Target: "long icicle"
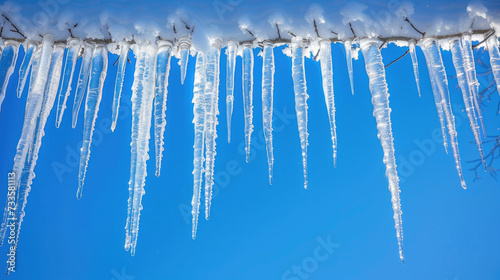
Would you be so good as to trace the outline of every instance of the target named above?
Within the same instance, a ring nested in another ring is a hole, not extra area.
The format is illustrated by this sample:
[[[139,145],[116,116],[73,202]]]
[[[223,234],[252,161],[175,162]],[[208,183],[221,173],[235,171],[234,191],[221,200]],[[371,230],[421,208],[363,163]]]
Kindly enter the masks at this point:
[[[263,129],[266,145],[268,166],[269,182],[272,186],[273,180],[273,165],[274,161],[273,148],[273,104],[274,82],[274,77],[275,67],[273,50],[274,46],[270,41],[265,41],[263,49],[263,58],[262,81],[262,103],[263,125]]]
[[[308,134],[307,130],[308,114],[307,109],[308,111],[307,100],[308,98],[304,64],[303,43],[301,38],[294,38],[291,43],[292,53],[292,75],[295,98],[295,107],[297,118],[297,122],[301,147],[304,181],[304,188],[307,189],[308,183],[307,158]]]
[[[17,91],[17,96],[19,99],[22,95],[32,63],[33,54],[36,48],[35,42],[31,41],[28,40],[23,43],[24,51],[25,49],[25,54],[19,70],[19,79]]]
[[[71,91],[71,85],[77,59],[80,53],[82,43],[80,39],[75,38],[71,38],[68,42],[66,58],[62,79],[61,86],[59,90],[56,115],[56,127],[58,128],[62,120],[63,115],[66,108],[66,103]]]
[[[378,47],[378,41],[371,39],[361,40],[361,47],[365,61],[365,65],[369,80],[369,86],[372,96],[371,100],[374,108],[373,114],[376,119],[378,134],[384,153],[383,160],[386,166],[386,175],[389,181],[389,189],[391,193],[391,198],[398,243],[400,259],[404,264],[403,243],[402,215],[400,199],[399,178],[397,172],[390,114],[391,110],[389,104],[389,95],[388,88],[385,76],[385,70],[381,54]]]
[[[156,81],[155,88],[154,111],[154,122],[155,144],[156,166],[156,171],[155,176],[160,177],[162,156],[164,148],[164,136],[166,124],[166,112],[167,106],[166,106],[168,90],[168,81],[170,69],[171,53],[172,44],[167,41],[160,41],[158,44],[158,49],[156,61]]]
[[[498,37],[494,35],[492,35],[487,39],[486,43],[490,59],[490,63],[493,75],[496,82],[497,88],[497,90],[500,96],[500,53],[499,48]]]
[[[136,71],[134,75],[134,83],[132,89],[132,137],[131,150],[132,156],[131,161],[135,160],[137,162],[131,164],[131,168],[136,168],[131,174],[129,186],[130,193],[129,202],[129,215],[126,220],[128,225],[125,248],[129,252],[134,256],[137,242],[140,216],[140,212],[142,209],[142,198],[145,193],[144,189],[147,172],[147,161],[149,158],[149,145],[151,122],[153,106],[155,82],[155,76],[156,48],[149,44],[143,44],[138,46],[138,61],[136,65]]]
[[[352,41],[350,40],[348,40],[344,42],[344,44],[346,55],[346,59],[348,70],[350,84],[352,95],[354,95],[353,80],[353,72],[352,53]]]
[[[27,202],[27,198],[31,189],[32,180],[35,178],[34,169],[35,168],[39,150],[41,146],[41,140],[44,135],[44,128],[49,114],[52,108],[57,92],[62,64],[62,56],[64,49],[64,45],[58,45],[54,47],[50,60],[50,65],[45,85],[38,115],[34,124],[34,131],[30,143],[26,143],[33,152],[23,159],[23,167],[20,174],[16,173],[16,183],[17,199],[14,211],[14,217],[10,217],[13,223],[9,227],[14,226],[15,236],[15,244],[18,244],[19,237],[21,228],[21,224],[25,215],[24,210]],[[17,253],[17,246],[15,246],[14,255]],[[8,269],[7,274],[10,273]]]
[[[21,135],[17,145],[16,154],[14,158],[14,165],[11,172],[15,174],[15,188],[10,190],[7,195],[7,200],[2,223],[0,230],[0,246],[2,245],[9,221],[17,222],[18,216],[14,213],[17,209],[16,198],[20,192],[21,175],[28,161],[28,150],[30,149],[34,139],[34,135],[37,127],[37,122],[42,106],[48,75],[50,68],[54,38],[50,35],[46,35],[43,39],[41,46],[36,55],[38,58],[39,66],[33,69],[32,75],[33,77],[27,101],[25,115]]]
[[[112,107],[112,118],[111,129],[114,133],[118,119],[119,113],[119,109],[124,80],[127,61],[130,48],[129,44],[125,42],[119,43],[120,49],[120,53],[116,78],[114,92]]]
[[[415,46],[416,43],[415,40],[410,40],[409,43],[409,49],[413,67],[415,80],[419,97],[421,97],[420,82],[418,66],[418,61]]]
[[[331,42],[328,40],[322,40],[320,43],[320,53],[319,55],[321,67],[322,80],[323,90],[324,96],[329,118],[332,142],[333,152],[333,158],[334,166],[336,165],[337,151],[337,136],[336,132],[335,109],[334,95],[333,80],[333,67],[332,63]]]
[[[441,56],[440,50],[435,40],[433,39],[425,39],[423,42],[424,52],[427,62],[430,66],[431,74],[434,78],[441,98],[440,103],[444,111],[445,116],[448,129],[448,133],[450,137],[450,141],[454,156],[457,171],[461,182],[461,185],[465,190],[466,184],[463,176],[457,140],[457,134],[455,126],[455,119],[452,110],[449,96],[448,83],[444,66]]]
[[[0,87],[1,85],[0,94],[0,112],[1,110],[1,106],[5,97],[7,89],[8,83],[13,72],[16,64],[18,53],[19,47],[19,43],[12,41],[7,41],[3,51],[1,55],[0,66]]]
[[[482,112],[481,112],[479,96],[478,95],[479,83],[476,76],[476,72],[475,68],[474,59],[472,51],[472,43],[470,34],[464,34],[461,39],[463,55],[464,64],[464,68],[466,73],[468,84],[474,105],[476,110],[475,111],[478,117],[480,126],[485,136],[487,135],[483,121]]]
[[[450,43],[453,60],[454,67],[457,74],[457,78],[459,85],[461,89],[466,111],[470,124],[480,155],[483,165],[486,171],[486,165],[480,133],[480,129],[477,122],[473,98],[470,92],[470,88],[468,84],[466,72],[465,71],[462,48],[461,42],[457,39],[452,39]]]
[[[94,53],[94,45],[86,44],[84,48],[84,52],[78,79],[77,88],[75,94],[73,106],[72,111],[72,127],[75,128],[78,120],[78,116],[81,105],[84,97],[87,91],[87,86],[91,69],[92,58]]]
[[[232,41],[228,41],[226,51],[227,58],[226,71],[226,107],[227,123],[228,143],[230,143],[231,137],[231,122],[233,110],[234,94],[234,81],[236,58],[236,53],[238,46],[236,41],[230,40]]]
[[[446,123],[444,115],[444,110],[441,103],[441,96],[435,80],[435,76],[432,73],[432,67],[433,67],[430,62],[426,58],[426,62],[431,83],[432,90],[436,108],[440,124],[443,141],[443,145],[446,153],[448,153],[448,145],[446,127]]]
[[[101,100],[104,81],[106,77],[107,71],[108,57],[107,59],[108,52],[105,46],[100,45],[95,48],[91,65],[91,72],[88,84],[88,94],[86,99],[84,117],[83,139],[80,158],[78,182],[77,198],[80,199],[82,195],[83,187],[90,154],[90,149],[92,142],[92,138]]]
[[[185,79],[187,71],[187,69],[189,58],[191,43],[191,36],[189,35],[190,36],[186,36],[179,39],[179,45],[178,43],[180,55],[180,60],[179,62],[181,74],[181,84],[184,84]]]
[[[217,117],[219,113],[218,106],[220,63],[220,53],[222,42],[220,39],[215,39],[207,54],[206,67],[206,80],[205,93],[206,99],[205,118],[205,142],[206,148],[205,179],[205,217],[208,221],[210,217],[210,213],[212,194],[212,190],[214,182],[214,171],[216,151],[216,144],[217,132],[216,128],[218,123]]]
[[[205,130],[205,109],[206,105],[205,90],[206,77],[205,66],[205,55],[201,52],[197,54],[195,70],[193,93],[193,100],[192,98],[193,108],[194,140],[193,151],[194,149],[193,170],[193,196],[191,204],[192,204],[192,238],[195,239],[197,231],[199,212],[203,170],[204,158]]]
[[[253,130],[253,70],[254,62],[253,49],[251,43],[243,44],[242,59],[242,78],[244,114],[245,126],[245,142],[246,162],[249,162],[250,153],[251,145],[251,137]]]

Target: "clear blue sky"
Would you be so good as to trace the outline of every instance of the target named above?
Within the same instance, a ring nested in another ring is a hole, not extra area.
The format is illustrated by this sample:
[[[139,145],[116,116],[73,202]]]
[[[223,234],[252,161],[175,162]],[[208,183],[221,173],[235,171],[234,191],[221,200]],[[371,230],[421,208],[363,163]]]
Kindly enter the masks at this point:
[[[76,129],[72,129],[67,110],[60,129],[55,128],[55,110],[49,117],[22,228],[17,261],[17,270],[10,279],[239,279],[373,279],[500,279],[500,192],[499,183],[484,173],[476,182],[467,161],[478,157],[466,116],[461,110],[463,101],[454,76],[450,52],[443,52],[450,84],[451,98],[457,122],[459,144],[468,190],[461,189],[452,154],[446,155],[440,139],[435,143],[431,137],[439,125],[423,53],[418,49],[423,98],[418,97],[409,55],[387,69],[394,138],[400,176],[406,264],[402,265],[399,260],[389,191],[371,103],[363,57],[354,62],[355,96],[350,95],[343,45],[332,45],[337,114],[338,152],[337,168],[333,167],[329,127],[321,84],[319,63],[306,58],[306,76],[309,96],[309,189],[304,191],[300,150],[294,106],[290,59],[275,48],[275,174],[273,186],[268,185],[266,153],[263,145],[260,85],[262,61],[255,49],[254,122],[253,147],[251,162],[246,164],[243,149],[243,108],[241,92],[241,57],[237,61],[232,144],[227,144],[225,120],[225,79],[221,78],[216,166],[217,187],[212,204],[211,221],[200,220],[197,240],[191,240],[190,207],[192,192],[192,89],[195,59],[191,57],[185,85],[180,85],[180,72],[176,59],[172,59],[169,86],[165,151],[161,178],[154,177],[154,160],[149,160],[136,257],[123,250],[128,193],[131,117],[129,111],[123,111],[115,133],[110,132],[111,106],[116,67],[112,65],[117,56],[109,55],[110,63],[94,138],[83,198],[76,201],[78,155],[82,136],[82,113]],[[0,194],[0,205],[3,209],[8,173],[12,167],[16,147],[22,127],[27,92],[19,100],[15,96],[18,75],[16,67],[0,115],[0,175],[4,177]],[[499,120],[495,113],[499,95],[494,94],[484,110],[485,123],[490,134],[498,134]],[[127,68],[122,107],[131,98],[134,56]],[[386,64],[403,53],[405,49],[392,46],[382,51]],[[425,154],[416,142],[431,142],[431,151]],[[59,164],[66,166],[65,174],[57,174],[53,167]],[[221,77],[225,77],[225,55],[223,51],[221,65]],[[5,246],[0,251],[0,259],[5,259],[7,251]],[[492,76],[479,80],[487,85]],[[335,243],[327,249],[320,245],[326,243]]]

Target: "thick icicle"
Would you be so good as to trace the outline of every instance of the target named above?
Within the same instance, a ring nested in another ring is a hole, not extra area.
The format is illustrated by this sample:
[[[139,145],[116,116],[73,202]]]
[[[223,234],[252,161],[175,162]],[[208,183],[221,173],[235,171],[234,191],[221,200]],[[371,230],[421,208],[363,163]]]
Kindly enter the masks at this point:
[[[132,256],[135,255],[135,250],[137,242],[139,226],[140,212],[142,209],[142,198],[145,193],[144,189],[147,172],[146,163],[149,158],[149,144],[152,112],[153,106],[155,82],[155,74],[156,48],[149,44],[137,45],[137,58],[133,84],[132,89],[132,118],[131,163],[131,175],[129,183],[129,189],[128,212],[126,228],[126,236],[125,249],[130,251]]]
[[[165,126],[166,126],[166,112],[167,106],[166,106],[168,90],[168,79],[170,70],[171,52],[172,43],[165,41],[160,41],[158,44],[158,50],[156,60],[156,81],[155,88],[154,111],[154,122],[155,144],[156,166],[156,176],[160,176],[162,156],[163,151]]]
[[[205,94],[206,98],[205,117],[205,143],[206,147],[205,180],[205,218],[208,220],[210,216],[210,211],[212,195],[212,190],[214,182],[214,165],[216,153],[216,144],[217,132],[216,128],[218,123],[217,117],[219,113],[218,107],[219,81],[220,52],[222,43],[220,39],[216,39],[207,53],[206,62],[206,79]]]
[[[236,58],[236,51],[238,46],[236,41],[229,41],[227,44],[226,53],[227,57],[226,74],[226,107],[227,123],[228,143],[230,143],[231,137],[231,122],[233,110],[234,92],[234,81]]]
[[[246,162],[250,161],[249,160],[250,154],[251,137],[253,130],[253,71],[254,59],[252,45],[249,43],[243,45],[242,58],[242,87],[244,111],[245,127],[245,140]]]
[[[33,41],[26,41],[26,42],[22,44],[25,50],[25,54],[19,70],[19,79],[17,91],[17,97],[19,98],[22,96],[28,75],[28,73],[31,67],[33,54],[36,47],[36,46]]]
[[[183,37],[179,39],[179,43],[180,61],[179,60],[181,75],[181,84],[184,84],[184,81],[186,76],[189,57],[191,44],[191,36],[186,36],[188,37]]]
[[[450,43],[454,67],[456,71],[457,75],[458,82],[461,89],[466,111],[474,136],[480,155],[482,161],[486,170],[486,163],[484,157],[482,142],[480,134],[480,130],[476,118],[473,97],[470,92],[470,88],[468,84],[466,72],[465,71],[462,48],[461,42],[457,39],[452,39]]]
[[[17,59],[19,44],[14,41],[7,41],[5,46],[1,54],[0,67],[0,84],[2,87],[0,93],[0,112],[1,110],[1,106],[5,97],[8,84],[11,76],[14,71],[15,66]]]
[[[447,139],[446,124],[444,116],[444,110],[441,103],[441,96],[434,76],[432,73],[432,66],[428,60],[426,58],[426,62],[430,79],[433,94],[440,124],[443,141],[444,149],[445,147],[445,152],[448,153],[448,146]]]
[[[114,131],[118,120],[119,110],[121,95],[125,73],[126,66],[128,58],[128,54],[130,49],[130,47],[128,43],[123,42],[119,44],[120,48],[120,53],[116,78],[115,84],[113,101],[112,108],[112,119],[111,130]]]
[[[347,63],[348,71],[349,76],[350,84],[352,95],[354,95],[353,80],[353,72],[352,53],[352,41],[350,40],[348,40],[344,42],[344,45],[346,53],[346,59]]]
[[[73,79],[73,75],[77,59],[79,57],[82,43],[80,39],[75,38],[71,38],[68,43],[65,63],[60,90],[59,90],[57,107],[56,116],[56,127],[58,128],[62,120],[63,115],[66,108],[66,103],[71,91],[71,84]]]
[[[83,139],[80,158],[78,182],[77,198],[80,199],[82,195],[83,187],[90,154],[90,149],[92,141],[92,137],[98,113],[99,107],[102,97],[102,92],[104,81],[106,77],[108,60],[107,56],[108,54],[106,47],[100,45],[95,48],[92,58],[90,77],[88,83],[88,95],[86,99],[84,117]]]
[[[263,58],[262,81],[262,103],[263,125],[263,130],[265,138],[268,164],[269,182],[271,185],[273,181],[273,165],[274,161],[273,148],[273,102],[274,80],[274,75],[275,69],[273,48],[275,47],[270,41],[265,41],[263,49]]]
[[[465,72],[466,72],[467,79],[470,92],[473,98],[474,105],[476,110],[475,111],[479,120],[479,123],[482,129],[484,135],[486,136],[485,126],[484,126],[482,114],[480,106],[480,102],[478,94],[479,84],[478,80],[477,80],[475,67],[473,54],[472,51],[472,43],[470,34],[464,34],[461,39]]]
[[[410,40],[409,43],[409,49],[413,67],[415,80],[419,97],[421,97],[420,84],[419,74],[418,65],[418,61],[415,46],[415,40]]]
[[[307,190],[308,181],[307,162],[308,131],[307,133],[308,111],[307,100],[308,98],[304,64],[303,43],[301,38],[294,38],[291,43],[292,53],[292,75],[295,98],[295,109],[296,111],[298,128],[300,140],[303,165],[304,186]]]
[[[383,160],[386,166],[386,175],[389,181],[389,189],[391,193],[391,200],[394,213],[394,218],[397,235],[400,259],[404,264],[403,245],[403,236],[401,203],[400,202],[399,178],[397,172],[390,114],[391,110],[389,106],[389,95],[388,88],[385,76],[385,70],[381,54],[378,47],[378,41],[371,39],[361,40],[361,47],[365,61],[366,72],[369,78],[369,86],[372,97],[371,101],[374,107],[374,117],[376,118],[378,134],[384,153]]]
[[[23,205],[26,201],[25,198],[29,189],[20,189],[21,179],[21,175],[25,169],[25,166],[31,161],[28,157],[28,151],[31,147],[35,137],[35,133],[43,102],[45,89],[50,68],[54,38],[50,35],[46,35],[43,40],[41,46],[37,55],[40,57],[39,62],[39,66],[33,72],[32,76],[34,76],[30,89],[30,93],[28,96],[23,126],[20,138],[18,143],[12,171],[15,175],[15,189],[8,192],[6,206],[4,212],[3,221],[0,230],[0,245],[2,245],[7,228],[8,222],[17,222],[17,233],[19,233],[20,227],[20,223],[24,215],[18,216],[23,213],[24,206],[16,207],[18,204],[15,197],[24,198]]]
[[[497,88],[497,90],[500,96],[500,54],[498,40],[497,36],[493,34],[487,39],[486,43],[489,54],[490,59],[490,63],[494,78],[496,82]]]
[[[334,165],[336,165],[337,149],[337,137],[336,133],[335,110],[334,96],[333,79],[333,70],[331,48],[331,42],[328,40],[322,40],[320,43],[320,52],[319,56],[321,65],[321,69],[323,90],[324,96],[329,118],[331,134],[333,151],[333,157]]]
[[[91,69],[92,58],[94,53],[94,46],[87,44],[84,47],[84,53],[82,61],[76,90],[74,100],[72,111],[72,127],[75,128],[78,120],[78,116],[81,105],[84,97],[87,91],[87,86]]]
[[[457,140],[457,133],[455,127],[455,119],[452,110],[449,95],[448,82],[439,47],[434,39],[425,39],[423,42],[425,57],[430,69],[430,73],[433,77],[441,98],[440,103],[445,115],[451,144],[455,160],[456,167],[461,183],[461,185],[465,190],[466,186],[463,176]]]
[[[192,238],[195,239],[197,230],[199,211],[203,170],[204,156],[205,130],[205,104],[206,106],[205,91],[206,76],[205,67],[205,57],[203,53],[197,53],[193,93],[193,107],[194,141],[193,182],[192,214],[193,218],[192,223]]]

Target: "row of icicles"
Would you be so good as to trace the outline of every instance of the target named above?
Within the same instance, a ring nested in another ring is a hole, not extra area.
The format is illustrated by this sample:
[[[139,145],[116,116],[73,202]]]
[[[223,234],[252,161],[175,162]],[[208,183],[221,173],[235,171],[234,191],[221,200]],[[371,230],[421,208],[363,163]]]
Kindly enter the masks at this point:
[[[82,56],[72,108],[72,127],[76,126],[80,107],[85,95],[84,124],[79,172],[77,198],[81,198],[90,152],[93,131],[97,117],[108,66],[108,51],[105,45],[88,43],[76,38],[69,38],[67,44],[55,42],[51,35],[45,35],[41,43],[28,40],[23,44],[25,55],[20,67],[17,96],[21,98],[30,70],[31,74],[24,123],[14,162],[17,197],[15,212],[6,207],[0,232],[2,244],[9,221],[16,219],[16,241],[18,238],[26,201],[31,185],[45,124],[55,102],[56,104],[56,127],[60,126],[70,93],[77,59]],[[168,80],[172,55],[179,55],[182,83],[186,76],[191,42],[188,36],[173,45],[169,40],[131,45],[136,57],[132,96],[132,121],[130,177],[125,249],[134,255],[137,242],[142,197],[145,192],[146,164],[148,157],[151,120],[153,117],[156,166],[156,176],[160,175],[164,135]],[[209,218],[214,176],[218,115],[220,60],[222,40],[213,40],[211,49],[196,54],[193,95],[194,153],[192,216],[192,238],[196,237],[203,176],[205,180],[205,217]],[[378,39],[361,39],[359,46],[364,56],[380,141],[382,145],[394,214],[400,257],[403,262],[403,239],[398,177],[396,167],[390,117],[389,96]],[[418,43],[425,55],[446,150],[449,137],[462,187],[466,187],[462,173],[454,118],[451,108],[447,79],[438,42],[429,37]],[[242,57],[242,76],[245,129],[245,152],[248,160],[253,129],[253,76],[254,60],[252,43],[240,45],[233,40],[226,43],[227,62],[226,83],[226,101],[228,136],[230,142],[233,103],[235,63],[238,52]],[[484,164],[480,127],[484,130],[478,96],[478,83],[475,72],[470,35],[466,34],[459,38],[450,39],[453,62],[474,137]],[[297,120],[303,160],[304,185],[307,189],[307,148],[308,144],[307,117],[307,92],[304,59],[308,52],[306,44],[299,38],[294,38],[289,45],[292,56],[292,72]],[[262,45],[262,104],[263,126],[267,153],[270,185],[273,177],[273,126],[274,44],[265,41]],[[319,54],[324,95],[330,123],[334,163],[337,151],[331,41],[321,39]],[[0,105],[4,99],[9,79],[15,68],[19,44],[14,41],[2,42],[0,68]],[[112,131],[116,126],[130,44],[118,43],[120,54],[117,64],[117,71],[112,109]],[[500,58],[497,36],[489,35],[486,43],[495,80],[500,85]],[[353,85],[352,55],[359,47],[351,41],[345,41],[345,46],[351,89]],[[415,48],[417,41],[409,41],[409,50],[413,65],[415,78],[420,96],[418,63]]]

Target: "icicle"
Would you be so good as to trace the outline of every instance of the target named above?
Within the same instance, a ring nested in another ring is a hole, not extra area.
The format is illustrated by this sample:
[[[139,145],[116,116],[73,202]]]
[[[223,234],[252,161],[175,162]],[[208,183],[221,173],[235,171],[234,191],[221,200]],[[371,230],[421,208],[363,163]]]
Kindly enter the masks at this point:
[[[0,84],[2,87],[0,93],[0,112],[1,110],[1,106],[5,97],[8,83],[13,72],[16,64],[19,46],[18,42],[12,41],[7,41],[5,46],[1,54],[0,67]]]
[[[463,177],[459,152],[457,138],[457,133],[455,127],[455,119],[451,107],[448,88],[448,83],[445,70],[438,45],[434,39],[425,39],[423,42],[425,56],[430,70],[429,74],[433,77],[441,98],[439,101],[444,112],[446,119],[447,126],[456,166],[462,187],[465,189],[466,185]]]
[[[352,95],[354,95],[353,80],[353,73],[352,54],[352,41],[350,40],[348,40],[344,42],[344,48],[345,46],[347,64],[349,76]]]
[[[193,181],[192,215],[193,216],[192,225],[192,238],[195,239],[197,230],[199,212],[200,200],[204,158],[205,128],[205,108],[206,104],[205,93],[206,74],[205,69],[205,57],[203,53],[197,53],[193,93],[193,108],[194,140]]]
[[[263,49],[263,58],[262,81],[262,103],[263,125],[264,136],[265,136],[268,165],[269,182],[272,186],[273,178],[273,165],[274,161],[273,150],[273,102],[274,80],[275,67],[273,50],[274,46],[270,41],[265,41]]]
[[[80,107],[87,90],[87,84],[89,79],[89,75],[91,70],[91,65],[92,59],[94,52],[94,46],[87,44],[84,47],[84,53],[79,74],[79,76],[72,111],[72,127],[75,128],[78,120],[78,115]]]
[[[291,43],[292,53],[292,75],[295,97],[295,106],[302,154],[304,181],[304,188],[307,188],[308,183],[307,168],[307,149],[308,143],[307,120],[308,119],[307,112],[308,107],[307,102],[308,98],[304,65],[303,44],[301,38],[294,38]]]
[[[116,78],[115,84],[113,101],[112,108],[112,119],[111,130],[114,131],[118,120],[119,110],[121,95],[125,73],[126,65],[127,64],[130,47],[128,43],[123,42],[119,44],[120,48],[120,53]]]
[[[464,64],[464,68],[466,73],[469,89],[473,99],[474,105],[476,110],[475,111],[479,119],[479,122],[482,129],[484,135],[486,136],[485,126],[484,126],[482,114],[479,101],[480,102],[478,94],[479,83],[476,76],[476,72],[474,62],[474,58],[472,53],[472,49],[471,34],[464,34],[461,39],[463,55]]]
[[[131,174],[129,184],[129,189],[128,212],[126,227],[126,236],[125,249],[130,251],[132,256],[134,256],[137,242],[139,226],[140,212],[142,208],[142,197],[145,193],[144,189],[147,172],[146,163],[149,158],[149,144],[152,112],[153,106],[155,82],[155,74],[156,48],[149,44],[137,45],[137,58],[133,84],[132,89],[132,124],[131,157]]]
[[[226,107],[227,123],[228,143],[230,143],[231,137],[231,122],[233,110],[234,92],[234,79],[236,59],[236,51],[238,46],[236,41],[228,41],[226,51],[227,58],[226,73]]]
[[[156,176],[160,176],[163,149],[164,142],[163,142],[166,123],[166,106],[168,90],[168,80],[170,68],[171,52],[171,43],[167,41],[160,41],[158,44],[158,51],[156,61],[156,81],[155,88],[154,111],[154,124],[155,142],[156,164]]]
[[[17,91],[17,97],[19,98],[22,96],[28,75],[28,73],[31,67],[33,54],[36,47],[36,46],[33,41],[26,41],[26,42],[22,44],[25,50],[25,54],[19,70],[19,79]]]
[[[433,96],[434,98],[437,111],[440,124],[443,141],[444,149],[445,147],[445,152],[448,153],[447,134],[446,129],[446,125],[444,115],[444,111],[443,107],[441,103],[441,96],[434,76],[432,73],[432,66],[428,60],[426,58],[426,62],[430,79],[432,88]]]
[[[188,37],[183,37],[179,39],[180,59],[179,63],[181,72],[181,84],[184,84],[184,81],[186,76],[189,57],[189,55],[191,44],[191,36],[186,36]]]
[[[331,43],[329,40],[324,40],[320,42],[320,52],[319,56],[321,65],[322,82],[323,86],[323,91],[327,108],[329,118],[332,141],[333,153],[333,159],[334,165],[336,165],[337,149],[337,137],[336,133],[335,110],[334,96],[333,79],[333,68],[332,64]]]
[[[88,82],[88,95],[86,99],[84,117],[83,140],[82,144],[79,168],[77,198],[80,199],[82,195],[83,187],[90,154],[90,150],[93,132],[95,125],[102,96],[102,92],[104,81],[106,77],[108,60],[107,56],[108,54],[107,50],[104,46],[100,45],[95,48],[92,58],[90,78]]]
[[[252,46],[249,42],[243,45],[242,60],[242,77],[244,114],[245,124],[245,140],[246,162],[249,162],[251,142],[251,135],[253,131],[253,71],[254,59]]]
[[[7,228],[8,222],[17,221],[17,232],[19,232],[19,225],[22,220],[22,216],[18,216],[17,210],[23,213],[23,206],[18,208],[16,202],[12,203],[12,197],[18,197],[25,200],[26,196],[19,195],[21,190],[23,194],[30,189],[20,189],[21,179],[21,174],[23,173],[25,165],[32,160],[27,159],[29,150],[33,142],[35,132],[37,128],[37,121],[41,111],[44,95],[46,85],[51,62],[52,50],[54,40],[51,35],[46,35],[43,39],[39,54],[40,58],[39,67],[32,73],[33,79],[27,101],[23,126],[20,138],[18,143],[12,171],[15,175],[15,189],[10,191],[7,195],[7,201],[5,205],[3,220],[0,230],[0,246],[2,245]],[[13,207],[16,213],[13,212]]]
[[[66,103],[71,91],[71,85],[77,59],[80,53],[82,43],[80,39],[72,38],[68,42],[66,58],[62,79],[62,82],[60,90],[58,95],[58,99],[56,115],[56,127],[58,128],[62,120],[63,115],[66,108]]]
[[[205,218],[208,220],[210,216],[210,211],[212,195],[212,190],[214,182],[214,164],[216,153],[216,142],[217,134],[216,127],[218,123],[217,117],[219,113],[218,106],[219,82],[219,76],[220,72],[219,68],[220,64],[220,52],[222,43],[220,39],[217,39],[212,42],[212,46],[207,53],[206,64],[206,79],[205,94],[206,98],[205,117],[205,142],[206,146],[205,181]]]
[[[479,151],[485,170],[486,170],[486,163],[484,158],[484,154],[482,144],[479,127],[476,119],[474,106],[473,97],[470,92],[470,88],[468,84],[467,77],[465,70],[463,57],[462,46],[458,39],[454,39],[450,41],[451,49],[453,60],[454,67],[456,71],[457,75],[458,82],[461,89],[467,115],[469,119],[470,125],[473,132],[476,143],[478,147]]]
[[[421,97],[420,84],[419,74],[418,65],[418,61],[415,46],[415,40],[410,40],[409,43],[409,49],[413,67],[415,80],[419,97]]]
[[[399,252],[401,261],[404,263],[403,247],[403,241],[402,214],[399,193],[399,181],[396,164],[390,115],[391,110],[389,106],[389,95],[388,88],[385,76],[385,70],[381,55],[378,46],[378,41],[371,39],[361,40],[361,47],[365,61],[365,65],[369,80],[369,86],[372,97],[372,102],[374,109],[373,115],[376,119],[378,134],[384,153],[383,160],[386,166],[386,175],[389,181],[389,188],[391,195],[392,206],[394,213],[395,226],[397,233]]]
[[[490,59],[490,63],[494,78],[496,82],[497,88],[497,90],[500,96],[500,54],[498,40],[497,36],[493,35],[487,39],[486,43],[489,54]]]

